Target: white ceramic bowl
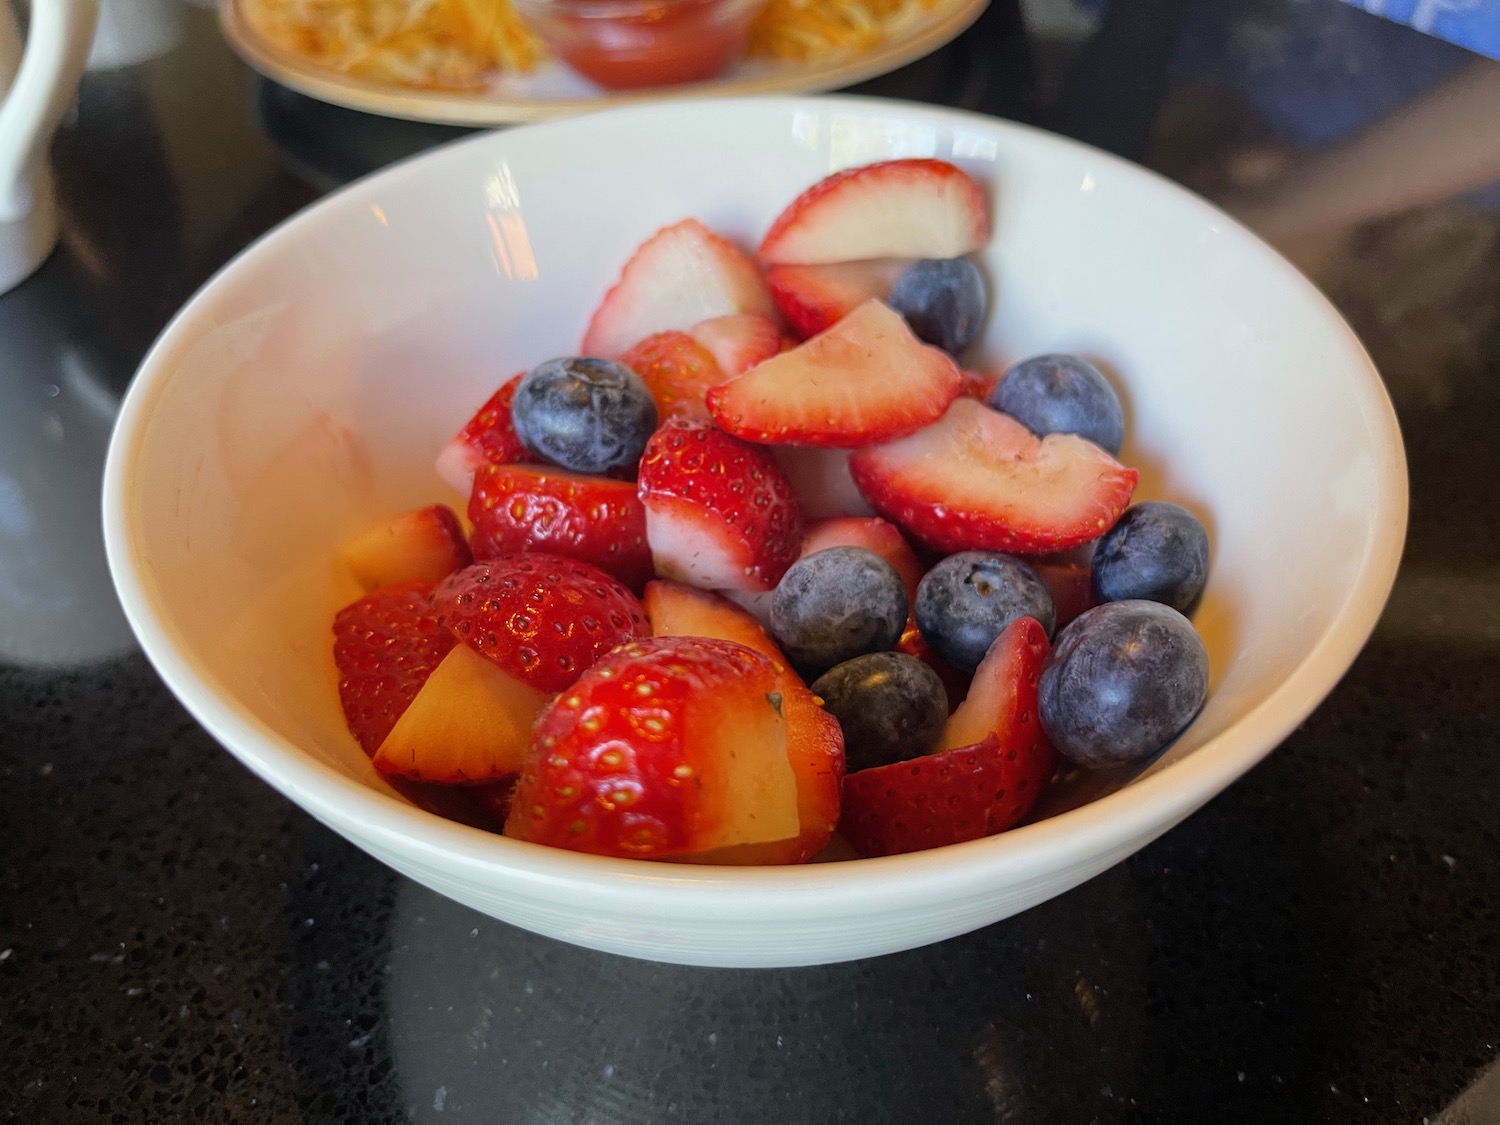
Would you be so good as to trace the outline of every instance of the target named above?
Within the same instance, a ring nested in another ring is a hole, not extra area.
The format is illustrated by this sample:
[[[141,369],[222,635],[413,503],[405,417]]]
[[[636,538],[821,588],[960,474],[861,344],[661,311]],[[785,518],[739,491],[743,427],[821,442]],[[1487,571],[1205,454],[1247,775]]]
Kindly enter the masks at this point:
[[[906,949],[984,926],[1048,899],[1115,864],[1185,818],[1267,754],[1331,690],[1369,635],[1393,582],[1406,522],[1405,467],[1397,425],[1379,379],[1356,339],[1316,290],[1273,252],[1209,205],[1138,168],[1067,141],[978,116],[874,100],[784,99],[639,107],[473,138],[373,176],[310,208],[245,251],[186,306],[143,362],[117,424],[107,466],[104,499],[108,556],[124,607],[150,660],[196,718],[242,762],[322,822],[405,875],[492,916],[581,945],[666,961],[731,966],[798,966]],[[1055,793],[1040,820],[997,837],[915,855],[777,869],[699,868],[575,855],[485,834],[419,811],[384,786],[344,728],[335,695],[328,622],[349,592],[329,562],[339,538],[376,516],[450,497],[431,470],[435,452],[504,376],[574,347],[590,309],[639,240],[687,214],[750,244],[794,194],[834,169],[900,155],[951,158],[991,185],[996,230],[985,261],[998,301],[982,346],[990,367],[1047,349],[1091,355],[1116,374],[1126,393],[1130,437],[1122,456],[1144,470],[1140,498],[1178,498],[1208,515],[1215,562],[1198,622],[1212,654],[1212,696],[1193,727],[1140,777],[1095,779]]]

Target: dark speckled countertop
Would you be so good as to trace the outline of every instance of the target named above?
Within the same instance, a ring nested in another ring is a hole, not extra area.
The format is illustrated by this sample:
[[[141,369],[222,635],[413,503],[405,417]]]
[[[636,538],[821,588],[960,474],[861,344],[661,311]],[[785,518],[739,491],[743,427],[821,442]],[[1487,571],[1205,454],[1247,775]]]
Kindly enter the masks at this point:
[[[1079,889],[1017,918],[938,946],[867,962],[770,973],[662,967],[575,949],[492,922],[400,878],[325,830],[243,769],[186,716],[135,648],[108,587],[98,528],[99,471],[115,404],[149,342],[192,290],[248,240],[327,189],[457,131],[371,118],[317,104],[256,79],[229,54],[208,11],[167,0],[113,0],[169,16],[149,59],[91,72],[55,147],[64,244],[36,276],[0,302],[0,1118],[19,1122],[502,1123],[519,1125],[884,1123],[1500,1122],[1500,451],[1500,226],[1491,193],[1447,177],[1446,156],[1497,139],[1427,121],[1419,161],[1402,148],[1403,103],[1478,66],[1460,52],[1332,0],[1123,0],[1115,5],[996,1],[977,27],[938,54],[865,90],[960,105],[1058,128],[1157,167],[1232,207],[1282,246],[1332,294],[1370,345],[1397,402],[1411,458],[1412,520],[1406,560],[1385,618],[1347,678],[1303,727],[1259,768],[1167,837]]]

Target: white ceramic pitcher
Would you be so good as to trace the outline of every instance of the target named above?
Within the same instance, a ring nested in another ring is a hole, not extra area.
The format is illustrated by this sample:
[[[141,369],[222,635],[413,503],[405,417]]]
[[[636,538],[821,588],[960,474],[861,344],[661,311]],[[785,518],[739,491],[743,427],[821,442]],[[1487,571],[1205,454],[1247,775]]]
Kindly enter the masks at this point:
[[[32,0],[29,32],[24,46],[8,0],[0,0],[0,294],[7,291],[31,274],[50,253],[59,234],[47,150],[53,132],[74,96],[89,50],[97,9],[97,0]]]

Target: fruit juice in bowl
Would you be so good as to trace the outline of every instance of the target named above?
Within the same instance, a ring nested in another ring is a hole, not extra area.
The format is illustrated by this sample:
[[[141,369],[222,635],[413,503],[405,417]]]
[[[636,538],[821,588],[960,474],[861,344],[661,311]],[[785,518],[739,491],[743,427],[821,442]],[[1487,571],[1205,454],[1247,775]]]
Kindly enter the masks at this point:
[[[964,114],[848,99],[781,99],[613,112],[466,142],[355,186],[270,235],[193,300],[148,359],[121,416],[106,486],[109,555],[129,616],[165,679],[224,745],[311,813],[401,872],[494,916],[574,942],[662,960],[728,965],[804,964],[891,951],[973,929],[1072,887],[1167,830],[1261,758],[1325,693],[1363,642],[1395,568],[1404,496],[1390,410],[1356,343],[1295,273],[1219,214],[1134,169],[1064,142]],[[503,171],[539,269],[525,279],[506,273],[491,242],[493,197],[478,188]],[[1135,654],[1149,722],[1109,718],[1106,676],[1129,671]],[[1100,782],[1082,807],[1052,785],[1059,757]],[[604,184],[572,174],[583,150],[629,171]],[[710,163],[698,157],[728,130],[744,142]],[[469,807],[432,816],[440,793]]]
[[[517,11],[554,53],[578,73],[608,89],[631,89],[705,81],[723,73],[743,56],[750,24],[766,0],[516,0]]]

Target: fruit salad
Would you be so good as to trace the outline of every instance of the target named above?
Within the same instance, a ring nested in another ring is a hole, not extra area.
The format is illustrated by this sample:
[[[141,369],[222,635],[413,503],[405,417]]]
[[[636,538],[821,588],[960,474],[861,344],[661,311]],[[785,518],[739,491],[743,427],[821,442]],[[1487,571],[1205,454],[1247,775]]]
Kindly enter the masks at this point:
[[[441,504],[397,515],[342,545],[340,559],[367,592],[335,616],[333,649],[346,724],[377,769],[423,805],[535,844],[615,857],[723,864],[793,864],[820,857],[892,855],[978,839],[1021,823],[1064,762],[1083,769],[1143,764],[1189,726],[1208,696],[1208,653],[1189,619],[1207,582],[1210,543],[1199,517],[1168,500],[1133,502],[1139,473],[1118,459],[1126,434],[1120,397],[1107,377],[1082,357],[1049,353],[991,372],[974,355],[992,300],[977,254],[991,238],[986,189],[951,162],[908,158],[849,169],[811,186],[784,209],[752,254],[690,216],[645,238],[587,320],[576,350],[505,379],[436,457],[435,474],[469,498],[463,518]]]

